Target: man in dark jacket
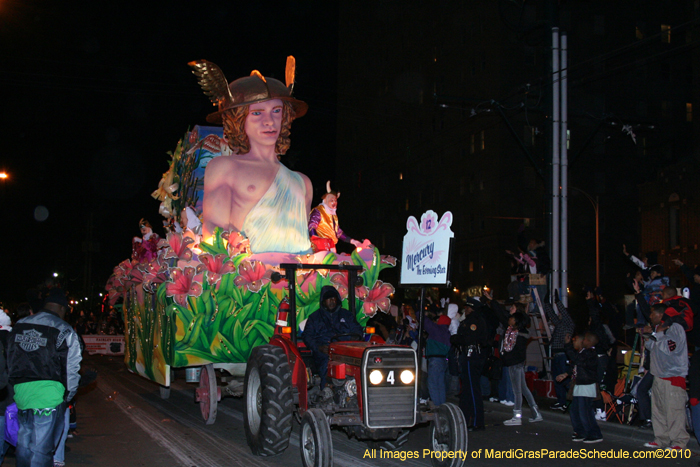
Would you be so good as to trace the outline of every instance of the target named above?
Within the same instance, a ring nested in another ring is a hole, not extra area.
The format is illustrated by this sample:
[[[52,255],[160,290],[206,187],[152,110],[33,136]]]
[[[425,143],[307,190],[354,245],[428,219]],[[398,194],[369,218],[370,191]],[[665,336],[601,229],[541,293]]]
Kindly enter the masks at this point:
[[[460,376],[462,388],[460,395],[460,406],[471,430],[484,430],[484,413],[482,393],[480,383],[480,379],[486,356],[484,352],[488,336],[486,323],[480,310],[482,304],[473,298],[467,299],[464,313],[465,317],[461,323],[456,334],[451,337],[451,344],[461,346],[461,372]]]
[[[78,336],[68,323],[63,320],[68,304],[65,294],[59,289],[53,288],[46,300],[42,310],[17,322],[8,340],[7,359],[10,382],[14,388],[20,426],[16,454],[17,466],[50,466],[63,429],[67,402],[73,398],[78,389],[81,352]]]
[[[428,388],[430,397],[434,404],[438,406],[446,402],[446,388],[445,384],[448,367],[446,358],[450,347],[450,333],[448,324],[440,324],[437,318],[433,321],[434,313],[427,313],[423,323],[424,329],[428,335],[426,342],[425,353],[428,365]]]
[[[602,435],[595,418],[593,402],[597,394],[596,390],[598,358],[595,346],[598,338],[596,334],[589,332],[582,336],[576,336],[573,342],[567,337],[565,346],[566,352],[573,368],[573,380],[574,384],[573,401],[570,410],[570,416],[574,431],[572,438],[574,442],[595,443],[603,441]]]
[[[306,323],[302,337],[305,344],[311,350],[321,378],[321,388],[325,388],[329,358],[329,345],[333,336],[340,336],[339,340],[360,340],[363,334],[363,329],[357,321],[355,316],[348,310],[341,307],[341,299],[337,290],[332,286],[324,286],[321,291],[320,298],[320,308],[310,315]]]

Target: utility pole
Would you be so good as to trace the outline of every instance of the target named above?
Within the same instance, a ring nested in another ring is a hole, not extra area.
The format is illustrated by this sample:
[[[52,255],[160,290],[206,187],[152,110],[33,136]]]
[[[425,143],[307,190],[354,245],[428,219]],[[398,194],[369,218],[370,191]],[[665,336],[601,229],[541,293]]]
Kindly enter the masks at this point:
[[[551,78],[552,82],[552,183],[551,187],[552,207],[552,219],[551,226],[552,232],[551,255],[552,266],[551,285],[552,296],[554,295],[554,291],[559,290],[560,284],[560,183],[560,76],[559,63],[560,65],[559,31],[559,27],[552,27],[552,74]]]
[[[568,60],[568,43],[566,34],[561,34],[560,39],[561,56],[560,69],[561,103],[560,101],[561,114],[560,117],[561,121],[560,128],[561,133],[560,138],[561,183],[560,198],[561,205],[560,232],[560,246],[561,250],[560,269],[560,296],[564,305],[568,307],[568,257],[568,146],[568,80],[567,76]]]

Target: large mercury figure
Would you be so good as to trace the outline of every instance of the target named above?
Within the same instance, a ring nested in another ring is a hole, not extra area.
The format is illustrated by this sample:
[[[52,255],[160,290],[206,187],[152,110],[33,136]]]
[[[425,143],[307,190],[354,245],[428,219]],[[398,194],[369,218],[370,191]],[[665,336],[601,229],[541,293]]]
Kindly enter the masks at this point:
[[[203,205],[203,238],[209,238],[216,228],[239,232],[249,240],[252,253],[280,252],[297,254],[310,252],[310,246],[307,223],[313,192],[309,178],[303,174],[292,171],[279,162],[278,155],[285,154],[289,147],[291,121],[306,114],[307,104],[292,97],[294,74],[294,58],[289,56],[287,63],[286,86],[278,80],[263,76],[256,70],[249,76],[235,80],[229,85],[220,69],[213,63],[206,61],[191,62],[200,84],[212,101],[220,108],[206,118],[209,123],[223,123],[225,136],[232,154],[211,159],[205,170]]]

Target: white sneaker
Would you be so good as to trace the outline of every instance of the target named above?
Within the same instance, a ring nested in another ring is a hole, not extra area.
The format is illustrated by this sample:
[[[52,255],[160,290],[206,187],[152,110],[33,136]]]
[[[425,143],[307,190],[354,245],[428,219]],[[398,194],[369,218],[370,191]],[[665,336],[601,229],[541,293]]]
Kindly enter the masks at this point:
[[[504,405],[509,406],[515,406],[514,401],[506,401],[502,402]]]
[[[489,400],[491,402],[498,402],[498,398],[494,397],[490,397]]]
[[[514,416],[512,418],[503,422],[503,425],[508,426],[518,426],[522,425],[522,417]]]
[[[595,419],[598,421],[607,421],[607,417],[605,412],[604,411],[600,409],[596,409]]]

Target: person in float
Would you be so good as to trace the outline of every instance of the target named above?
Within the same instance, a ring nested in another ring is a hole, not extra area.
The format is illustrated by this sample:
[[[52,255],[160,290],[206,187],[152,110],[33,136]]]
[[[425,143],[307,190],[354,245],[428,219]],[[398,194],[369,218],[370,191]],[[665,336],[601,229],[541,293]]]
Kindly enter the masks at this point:
[[[331,251],[336,252],[336,244],[340,240],[353,244],[356,248],[362,246],[362,243],[348,236],[340,229],[336,212],[340,193],[332,190],[331,189],[329,180],[326,185],[326,192],[322,197],[322,203],[314,208],[311,212],[308,226],[314,251]]]
[[[263,76],[255,69],[250,76],[235,80],[228,85],[222,71],[213,63],[203,60],[190,63],[204,91],[218,107],[218,111],[209,115],[206,120],[211,123],[223,123],[225,136],[232,155],[213,158],[205,168],[202,238],[209,239],[217,226],[226,231],[239,232],[248,239],[252,253],[278,252],[298,254],[311,252],[307,223],[313,192],[309,177],[290,170],[279,162],[279,155],[285,154],[290,145],[290,127],[293,120],[306,114],[307,104],[292,97],[294,77],[294,58],[288,56],[286,77],[287,85],[275,79]]]
[[[154,233],[151,225],[147,219],[143,218],[138,222],[142,237],[134,237],[132,241],[132,260],[136,260],[138,262],[149,262],[156,258],[158,249],[158,243],[160,239],[159,234]]]

